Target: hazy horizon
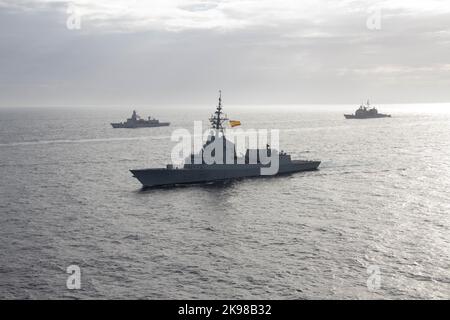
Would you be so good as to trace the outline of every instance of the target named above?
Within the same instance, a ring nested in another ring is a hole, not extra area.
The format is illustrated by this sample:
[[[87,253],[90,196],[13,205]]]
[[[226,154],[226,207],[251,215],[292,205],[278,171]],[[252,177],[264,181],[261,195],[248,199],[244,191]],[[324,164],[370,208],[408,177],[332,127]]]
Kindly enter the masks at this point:
[[[130,115],[132,110],[136,110],[141,115],[148,113],[155,115],[155,113],[165,109],[173,111],[184,109],[188,109],[192,111],[201,111],[205,117],[213,111],[218,102],[214,100],[208,104],[203,103],[201,104],[140,104],[118,105],[80,105],[76,106],[52,105],[16,106],[0,106],[0,110],[19,109],[75,109],[84,110],[91,109],[123,111],[125,115]],[[286,112],[290,110],[295,111],[316,112],[341,112],[343,111],[351,113],[363,102],[357,103],[323,104],[319,103],[301,104],[228,104],[223,104],[224,110],[231,115],[232,113],[240,110],[255,111],[259,110],[264,111],[275,109]],[[450,102],[416,103],[372,103],[371,101],[370,105],[379,109],[379,111],[390,111],[398,113],[408,112],[409,113],[450,113]]]
[[[450,103],[450,3],[442,0],[422,1],[395,0],[391,1],[299,1],[288,0],[281,3],[267,0],[225,1],[214,0],[128,1],[123,0],[90,2],[85,0],[71,1],[35,0],[0,0],[0,107],[56,106],[121,106],[158,105],[162,106],[187,105],[215,105],[218,90],[222,88],[227,105],[305,105],[340,104],[357,105],[368,98],[376,105],[405,103]]]

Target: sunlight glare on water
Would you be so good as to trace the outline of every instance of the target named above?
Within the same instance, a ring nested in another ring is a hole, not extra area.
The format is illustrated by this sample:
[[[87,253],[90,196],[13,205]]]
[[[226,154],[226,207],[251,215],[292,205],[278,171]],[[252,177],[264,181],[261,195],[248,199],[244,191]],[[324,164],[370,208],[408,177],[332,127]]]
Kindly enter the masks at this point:
[[[130,109],[42,108],[0,109],[0,269],[0,298],[221,298],[225,299],[402,298],[450,298],[450,200],[450,105],[379,105],[380,112],[391,113],[392,119],[345,120],[342,114],[354,112],[356,106],[224,106],[229,116],[242,122],[242,129],[257,128],[280,129],[280,148],[301,158],[322,160],[320,170],[280,177],[242,180],[221,184],[142,191],[138,182],[130,174],[129,169],[166,166],[174,143],[170,141],[172,130],[179,128],[193,129],[193,120],[206,120],[214,108],[143,108],[137,111],[173,123],[170,127],[133,130],[113,130],[109,124],[129,117]],[[82,271],[82,289],[77,291],[66,290],[66,267],[72,264],[78,264]],[[380,287],[369,290],[367,283],[373,265],[380,270]]]

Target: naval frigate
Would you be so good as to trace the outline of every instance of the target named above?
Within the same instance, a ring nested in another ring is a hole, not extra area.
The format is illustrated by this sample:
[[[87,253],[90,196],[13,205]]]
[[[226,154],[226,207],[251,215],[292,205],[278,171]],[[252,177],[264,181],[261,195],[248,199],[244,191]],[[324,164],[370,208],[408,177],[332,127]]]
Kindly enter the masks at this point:
[[[112,127],[115,128],[140,128],[155,127],[168,126],[171,124],[168,122],[161,122],[157,119],[152,118],[148,116],[148,119],[143,119],[137,114],[135,110],[134,110],[130,119],[129,117],[125,122],[115,123],[111,123]]]
[[[378,118],[382,118],[391,117],[391,115],[386,114],[378,113],[378,110],[374,107],[370,108],[370,103],[371,102],[367,101],[367,105],[361,104],[359,108],[356,110],[354,114],[344,114],[345,119],[363,119]]]
[[[270,166],[260,158],[261,150],[269,156],[275,156],[278,160],[278,170],[271,176],[306,171],[317,170],[322,161],[302,160],[293,160],[289,154],[272,149],[267,145],[266,150],[260,149],[246,150],[245,156],[237,156],[234,151],[234,159],[231,164],[226,158],[226,150],[235,149],[235,145],[225,137],[224,123],[228,120],[223,112],[221,92],[220,92],[218,105],[215,112],[210,118],[211,128],[211,133],[199,153],[196,154],[192,153],[186,160],[183,167],[177,168],[170,164],[163,168],[134,169],[129,171],[142,183],[144,188],[154,187],[171,186],[186,184],[197,184],[251,177],[268,176],[262,173],[262,169]],[[205,160],[204,153],[207,147],[214,142],[216,146],[223,147],[223,158],[216,162],[211,163]],[[200,162],[195,160],[200,158]],[[256,154],[256,162],[254,155]]]

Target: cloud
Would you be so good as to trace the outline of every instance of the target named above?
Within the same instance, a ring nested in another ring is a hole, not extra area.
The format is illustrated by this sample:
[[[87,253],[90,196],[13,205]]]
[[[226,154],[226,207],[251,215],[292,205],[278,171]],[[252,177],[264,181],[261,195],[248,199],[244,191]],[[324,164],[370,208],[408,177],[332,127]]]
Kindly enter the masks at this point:
[[[450,64],[436,64],[432,65],[419,66],[397,65],[380,65],[375,67],[367,68],[359,68],[349,69],[345,68],[337,70],[339,75],[348,76],[352,74],[361,76],[372,75],[402,76],[415,75],[421,75],[421,76],[439,73],[450,73]]]
[[[449,100],[450,1],[409,1],[397,0],[383,1],[285,0],[281,2],[272,0],[213,0],[89,1],[0,0],[0,85],[2,89],[2,104],[100,104],[159,103],[209,102],[209,94],[220,88],[232,93],[226,101],[257,103],[342,102],[353,101],[355,95],[376,97],[378,101],[398,102],[405,98],[423,101]],[[68,3],[74,3],[82,19],[81,30],[71,31],[66,28]],[[366,21],[376,8],[381,8],[381,30],[368,30]]]
[[[450,13],[450,2],[443,0],[382,0],[345,0],[341,1],[325,0],[286,0],[282,1],[264,0],[152,0],[148,1],[130,0],[117,0],[113,1],[103,0],[92,1],[88,0],[63,1],[59,0],[0,0],[0,7],[27,10],[40,10],[53,7],[64,11],[69,4],[73,4],[82,17],[90,26],[113,31],[131,31],[158,30],[179,31],[193,29],[201,29],[225,31],[254,27],[279,26],[305,21],[320,25],[337,18],[352,15],[368,15],[370,10],[374,8],[381,8],[386,18],[401,15],[427,15]]]

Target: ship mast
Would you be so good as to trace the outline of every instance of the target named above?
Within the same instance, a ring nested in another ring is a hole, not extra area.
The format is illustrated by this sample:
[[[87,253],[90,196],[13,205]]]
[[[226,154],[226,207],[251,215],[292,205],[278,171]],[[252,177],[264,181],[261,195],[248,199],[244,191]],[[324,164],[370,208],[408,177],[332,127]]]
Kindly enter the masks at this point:
[[[210,118],[211,128],[216,131],[216,134],[220,132],[223,134],[224,130],[223,123],[229,119],[223,114],[222,108],[223,109],[222,105],[221,90],[219,90],[219,102],[217,108],[215,112]]]

